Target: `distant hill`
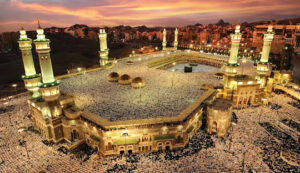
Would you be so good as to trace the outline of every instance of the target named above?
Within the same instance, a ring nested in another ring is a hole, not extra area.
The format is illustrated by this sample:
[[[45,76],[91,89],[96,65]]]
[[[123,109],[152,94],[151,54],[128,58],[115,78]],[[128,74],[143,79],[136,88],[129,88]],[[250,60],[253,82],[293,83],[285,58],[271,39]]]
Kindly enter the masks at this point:
[[[228,22],[224,22],[224,21],[225,20],[221,19],[215,24],[219,26],[225,26],[230,24]]]
[[[281,25],[287,25],[291,24],[292,25],[297,25],[295,24],[300,23],[300,18],[293,18],[289,19],[275,20],[260,21],[257,21],[249,23],[251,26],[260,25],[273,23]]]

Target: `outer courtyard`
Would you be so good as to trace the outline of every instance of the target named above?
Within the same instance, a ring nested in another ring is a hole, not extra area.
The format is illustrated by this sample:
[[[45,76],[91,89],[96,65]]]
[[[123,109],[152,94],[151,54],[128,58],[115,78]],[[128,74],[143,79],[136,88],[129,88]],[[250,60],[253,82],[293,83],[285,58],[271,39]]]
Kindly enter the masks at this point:
[[[237,116],[237,123],[232,128],[227,136],[223,138],[219,138],[207,135],[203,130],[199,130],[186,148],[175,151],[163,153],[142,154],[131,156],[115,156],[100,158],[98,154],[94,153],[89,157],[81,152],[69,153],[65,154],[58,150],[64,144],[56,144],[49,146],[42,143],[43,138],[37,133],[27,129],[24,134],[24,140],[27,146],[30,159],[27,159],[26,152],[21,135],[17,130],[22,127],[28,129],[32,129],[32,122],[29,118],[30,116],[27,104],[27,96],[19,96],[16,98],[1,100],[1,109],[8,109],[0,114],[2,120],[0,126],[1,135],[0,152],[0,172],[75,172],[95,172],[95,170],[102,172],[118,171],[153,172],[160,172],[163,166],[166,172],[185,172],[189,171],[208,172],[228,171],[239,172],[243,170],[261,172],[299,172],[299,167],[293,166],[288,164],[281,159],[280,154],[283,150],[288,151],[295,151],[299,152],[299,142],[291,143],[291,138],[285,139],[281,138],[279,130],[273,132],[268,131],[259,124],[259,120],[265,122],[275,123],[283,119],[291,119],[300,123],[300,117],[299,102],[283,94],[272,94],[269,105],[265,107],[261,107],[255,108],[251,107],[240,110],[234,110]],[[298,108],[294,107],[291,103],[298,104]]]

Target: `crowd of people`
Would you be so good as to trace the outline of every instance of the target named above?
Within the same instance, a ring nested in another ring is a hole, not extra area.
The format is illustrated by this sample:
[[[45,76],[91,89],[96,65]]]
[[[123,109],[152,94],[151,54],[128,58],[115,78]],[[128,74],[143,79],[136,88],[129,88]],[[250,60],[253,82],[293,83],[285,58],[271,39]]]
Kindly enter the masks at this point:
[[[226,137],[220,138],[208,135],[203,129],[199,130],[184,148],[171,151],[122,156],[110,156],[102,158],[94,150],[85,149],[73,152],[67,152],[62,145],[44,141],[44,138],[33,129],[28,109],[27,101],[27,96],[22,96],[3,101],[0,101],[0,108],[5,109],[9,107],[13,108],[1,114],[0,129],[0,172],[92,172],[96,171],[101,172],[135,171],[138,172],[159,172],[163,170],[165,172],[190,172],[194,171],[199,172],[212,172],[216,170],[227,172],[254,171],[259,172],[283,172],[290,171],[299,172],[299,167],[292,166],[280,159],[280,153],[284,146],[279,141],[291,140],[287,136],[279,137],[274,133],[269,131],[260,125],[258,116],[261,116],[261,123],[270,122],[276,120],[293,119],[294,123],[299,121],[299,109],[287,103],[296,101],[284,94],[278,95],[274,94],[268,101],[273,103],[264,107],[251,107],[239,110],[233,110],[237,120]],[[276,104],[282,107],[276,110],[272,110],[272,104]],[[24,134],[20,134],[18,128],[25,128]],[[25,141],[30,159],[27,158],[25,146]],[[299,146],[299,142],[294,141],[294,146]],[[299,151],[298,149],[294,150],[289,149],[290,147],[284,148],[293,151]]]
[[[282,122],[291,128],[296,129],[299,133],[300,131],[300,124],[299,123],[294,121],[295,120],[289,119],[283,119]]]
[[[151,118],[163,116],[173,116],[178,114],[197,98],[202,95],[204,91],[199,89],[202,84],[209,84],[216,86],[222,82],[214,77],[212,72],[194,73],[186,74],[155,69],[148,68],[145,63],[149,60],[155,58],[150,55],[148,57],[136,58],[130,59],[135,63],[130,65],[125,64],[127,60],[118,62],[112,69],[101,71],[92,72],[62,80],[60,87],[62,92],[65,92],[74,95],[76,105],[80,108],[92,112],[112,121],[146,118]],[[112,83],[107,80],[107,76],[112,72],[116,72],[120,75],[127,74],[132,78],[141,77],[146,81],[146,87],[139,89],[134,89],[129,85],[124,86],[117,83]]]
[[[198,131],[184,148],[171,151],[161,151],[153,153],[146,153],[134,155],[101,157],[98,153],[88,147],[72,152],[67,151],[62,144],[54,144],[45,140],[39,133],[34,130],[27,102],[28,96],[24,94],[0,100],[0,172],[112,172],[300,172],[300,167],[290,165],[280,158],[280,153],[286,150],[299,153],[299,141],[295,141],[288,135],[272,125],[280,121],[299,132],[300,110],[297,105],[299,102],[284,94],[279,93],[271,95],[268,99],[269,104],[258,107],[250,107],[234,111],[234,121],[227,135],[222,138],[207,134],[203,128]],[[170,112],[180,110],[204,91],[199,90],[199,83],[209,83],[213,85],[220,83],[209,73],[198,74],[194,73],[186,74],[174,73],[175,85],[171,87],[172,72],[138,68],[147,68],[136,64],[146,62],[142,60],[136,59],[132,65],[126,65],[124,61],[116,64],[117,68],[109,70],[103,74],[96,72],[63,80],[61,86],[63,92],[73,93],[77,103],[80,107],[99,114],[111,120],[120,120],[147,117],[152,117],[151,113],[155,113],[168,116]],[[147,86],[141,90],[142,98],[140,103],[138,90],[106,81],[106,77],[111,71],[116,71],[120,74],[127,73],[133,77],[141,76],[146,80]],[[135,116],[135,111],[143,114]],[[171,108],[164,108],[164,106],[171,106]],[[152,111],[143,110],[143,107]]]

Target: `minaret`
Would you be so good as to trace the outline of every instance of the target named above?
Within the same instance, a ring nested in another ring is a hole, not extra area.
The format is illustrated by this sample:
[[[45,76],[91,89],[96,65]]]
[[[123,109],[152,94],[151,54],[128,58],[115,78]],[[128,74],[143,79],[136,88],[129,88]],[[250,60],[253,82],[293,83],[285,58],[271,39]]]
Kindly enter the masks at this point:
[[[25,86],[28,90],[32,92],[32,98],[36,98],[40,97],[39,88],[39,87],[41,80],[40,74],[36,74],[36,72],[33,59],[31,50],[32,48],[32,41],[31,39],[27,37],[25,29],[22,27],[20,31],[20,37],[18,41],[20,50],[21,50],[22,54],[23,63],[24,65],[25,75],[22,76],[23,80],[24,80]]]
[[[238,53],[240,41],[241,40],[240,25],[238,25],[240,24],[236,25],[235,32],[234,34],[231,34],[231,43],[232,41],[231,48],[229,61],[228,63],[233,65],[237,64],[238,57]]]
[[[274,32],[272,30],[273,26],[269,24],[267,32],[264,35],[264,42],[262,51],[262,55],[260,61],[260,62],[265,63],[267,63],[269,58],[270,48],[271,50],[271,44],[274,37]]]
[[[225,77],[224,83],[224,87],[227,88],[233,89],[235,84],[235,76],[237,75],[238,65],[239,67],[238,60],[238,54],[240,39],[241,41],[240,25],[238,24],[235,29],[235,33],[231,35],[231,42],[232,42],[231,46],[230,57],[228,63],[226,64]]]
[[[166,44],[167,46],[166,37],[166,33],[167,35],[166,30],[164,27],[163,34],[163,38],[162,47],[163,45],[162,50],[165,51],[166,49]]]
[[[174,50],[177,50],[178,42],[178,30],[176,27],[175,31],[174,42]]]
[[[274,36],[274,32],[272,30],[273,26],[269,24],[267,32],[264,35],[264,42],[262,51],[262,55],[260,60],[258,64],[257,65],[257,72],[258,76],[256,77],[260,80],[261,84],[261,87],[263,87],[266,85],[267,81],[267,76],[271,75],[270,74],[270,70],[269,65],[270,63],[268,62],[269,58],[269,57],[271,46],[272,41]]]
[[[99,53],[100,57],[100,65],[103,66],[107,64],[108,63],[108,59],[109,49],[107,47],[107,32],[106,34],[105,29],[100,29],[98,34],[100,42],[100,49]]]
[[[49,46],[50,40],[46,38],[45,39],[44,31],[41,27],[39,21],[38,22],[37,37],[34,41],[36,49],[37,54],[38,53],[42,78],[42,83],[40,87],[41,95],[42,93],[42,98],[48,102],[52,102],[57,100],[59,98],[60,94],[59,85],[59,81],[55,80],[53,72],[50,54],[50,44]]]

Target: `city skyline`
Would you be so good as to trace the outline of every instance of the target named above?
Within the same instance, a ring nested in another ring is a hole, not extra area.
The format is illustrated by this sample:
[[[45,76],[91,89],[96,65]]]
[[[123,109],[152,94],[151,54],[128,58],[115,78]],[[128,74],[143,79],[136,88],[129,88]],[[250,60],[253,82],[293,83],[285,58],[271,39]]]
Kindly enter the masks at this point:
[[[300,4],[299,2],[290,0],[278,1],[280,0],[272,1],[266,0],[262,1],[252,0],[244,0],[240,1],[232,0],[224,2],[219,0],[207,1],[200,1],[188,0],[183,2],[178,0],[168,0],[162,2],[155,0],[148,4],[145,0],[119,1],[97,1],[91,0],[87,1],[75,0],[73,4],[69,1],[53,0],[48,1],[42,0],[43,1],[32,0],[28,1],[16,0],[5,0],[0,2],[0,32],[13,31],[17,31],[22,23],[28,30],[36,29],[36,19],[39,17],[44,27],[52,27],[50,26],[65,27],[70,26],[76,23],[81,24],[86,24],[90,26],[103,26],[130,25],[134,26],[138,25],[157,26],[181,26],[198,23],[208,24],[209,23],[216,23],[220,18],[227,22],[236,23],[239,19],[243,22],[248,22],[264,20],[281,19],[300,17],[300,12],[296,9]]]

